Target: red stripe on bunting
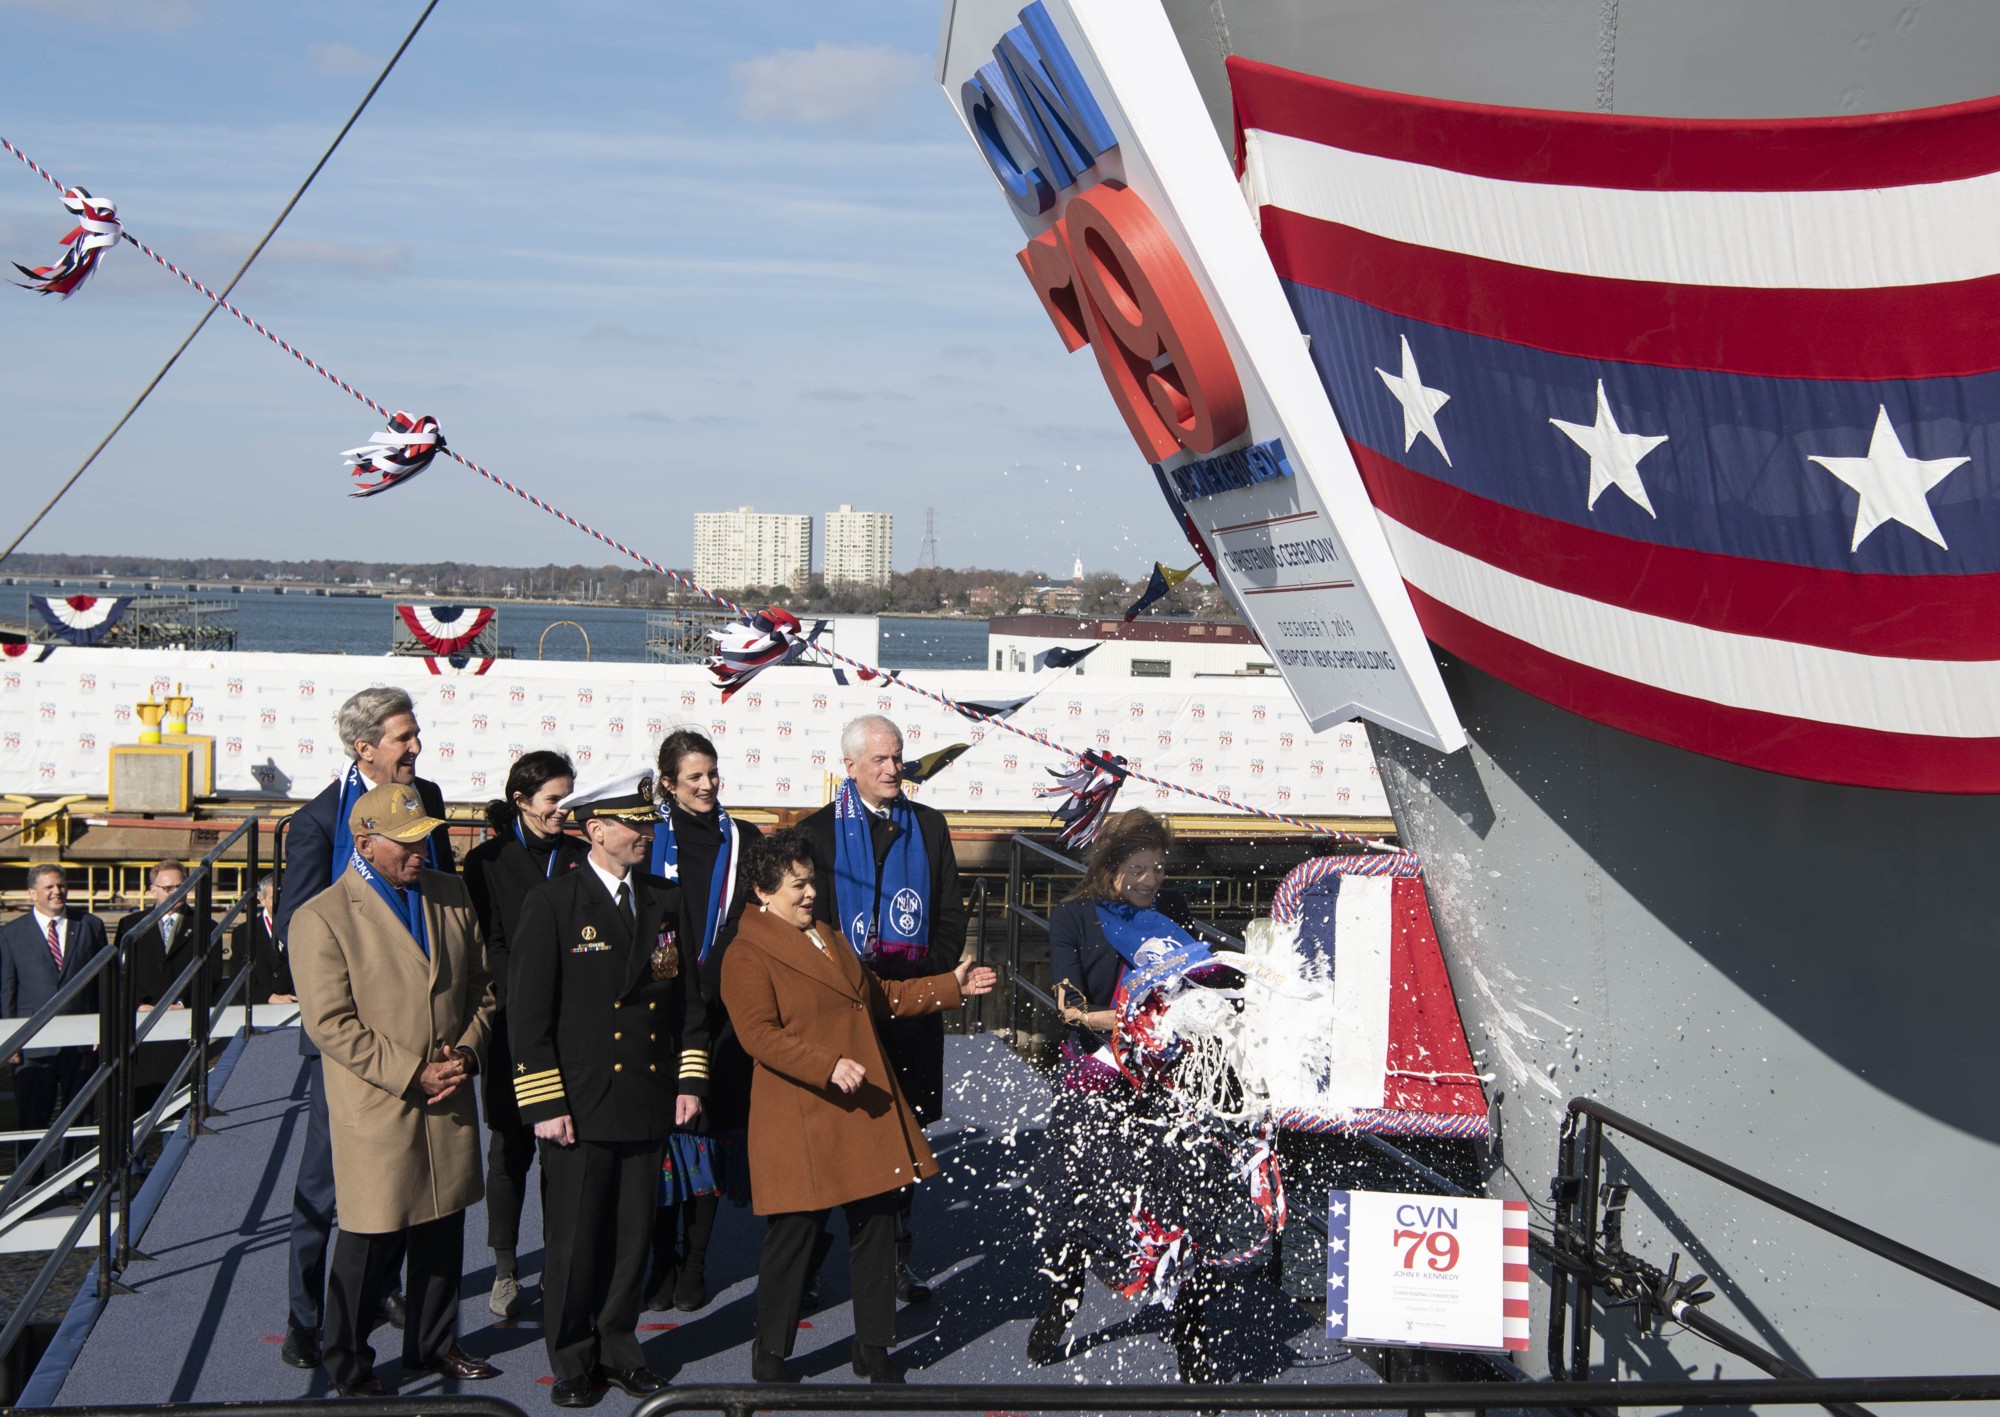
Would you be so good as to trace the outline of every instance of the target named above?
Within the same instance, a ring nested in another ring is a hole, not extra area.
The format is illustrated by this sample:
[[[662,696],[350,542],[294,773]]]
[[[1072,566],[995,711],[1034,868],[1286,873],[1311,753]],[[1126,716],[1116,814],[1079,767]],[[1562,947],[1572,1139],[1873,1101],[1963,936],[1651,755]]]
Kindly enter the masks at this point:
[[[1475,1069],[1432,920],[1424,881],[1414,878],[1396,878],[1391,883],[1388,1049],[1385,1061],[1384,1106],[1393,1110],[1485,1119],[1488,1109],[1482,1086],[1474,1077]]]
[[[1369,89],[1232,56],[1228,62],[1240,152],[1242,131],[1260,128],[1351,151],[1502,180],[1636,190],[1806,191],[1890,188],[1973,177],[2000,169],[2000,97],[1897,113],[1778,119],[1699,119],[1640,117],[1492,106]]]
[[[1599,723],[1700,754],[1795,777],[1849,785],[1949,794],[2000,793],[2000,738],[1959,739],[1897,733],[1812,722],[1700,700],[1589,668],[1493,629],[1410,585],[1408,590],[1427,637],[1483,671],[1538,698]]]
[[[1431,478],[1351,440],[1349,444],[1373,503],[1385,515],[1438,543],[1552,588],[1633,611],[1725,632],[1886,657],[1974,662],[2000,659],[2000,575],[1867,575],[1743,558],[1643,542],[1527,512]],[[1579,454],[1578,505],[1584,493]]]
[[[2000,364],[1991,331],[2000,323],[2000,276],[1919,286],[1805,290],[1672,284],[1588,276],[1517,265],[1398,241],[1272,206],[1260,215],[1262,238],[1279,276],[1422,322],[1569,356],[1756,376],[1863,380],[1944,377],[1988,372]]]

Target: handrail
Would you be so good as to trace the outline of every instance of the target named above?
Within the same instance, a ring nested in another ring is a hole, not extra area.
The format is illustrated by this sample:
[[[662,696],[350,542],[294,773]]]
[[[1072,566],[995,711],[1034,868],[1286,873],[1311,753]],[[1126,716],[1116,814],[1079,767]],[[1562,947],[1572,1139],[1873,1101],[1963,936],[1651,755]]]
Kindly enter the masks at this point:
[[[1999,1286],[1854,1222],[1713,1157],[1591,1099],[1575,1098],[1568,1103],[1569,1113],[1585,1115],[1688,1166],[1867,1251],[1992,1308],[2000,1309]]]
[[[1069,869],[1082,873],[1086,869],[1084,863],[1075,859],[1064,855],[1024,834],[1016,833],[1011,836],[1011,844],[1017,847],[1024,847]]]
[[[384,1397],[345,1399],[313,1397],[258,1401],[232,1401],[225,1403],[180,1402],[154,1405],[80,1405],[64,1407],[65,1417],[240,1417],[244,1414],[256,1414],[260,1417],[322,1417],[326,1414],[352,1413],[372,1417],[528,1417],[520,1407],[503,1399],[462,1395],[445,1390],[412,1397]]]
[[[2000,1400],[2000,1375],[1737,1380],[1450,1382],[1362,1384],[1072,1385],[704,1385],[672,1388],[642,1402],[634,1417],[661,1417],[669,1413],[712,1411],[743,1417],[757,1411],[1267,1411],[1272,1410],[1351,1411],[1555,1408],[1591,1406],[1679,1407],[1816,1405],[1856,1399],[1887,1403]],[[86,1417],[96,1417],[92,1409],[75,1409]]]

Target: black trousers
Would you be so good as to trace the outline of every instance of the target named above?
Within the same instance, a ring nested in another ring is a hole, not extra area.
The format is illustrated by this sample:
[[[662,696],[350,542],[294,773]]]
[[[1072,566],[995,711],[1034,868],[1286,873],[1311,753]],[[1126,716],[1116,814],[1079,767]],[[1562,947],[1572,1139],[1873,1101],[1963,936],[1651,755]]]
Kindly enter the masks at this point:
[[[96,1066],[94,1050],[84,1047],[62,1048],[49,1057],[24,1056],[12,1071],[19,1129],[25,1131],[46,1131],[61,1108],[73,1099]],[[51,1168],[71,1161],[89,1145],[81,1138],[60,1143],[44,1165]],[[79,1125],[93,1120],[96,1108],[95,1102],[75,1119]],[[25,1157],[35,1143],[20,1142],[17,1155]]]
[[[544,1261],[542,1292],[545,1344],[556,1381],[587,1377],[596,1365],[627,1370],[645,1365],[636,1332],[655,1212],[658,1208],[664,1142],[579,1142],[567,1148],[542,1140],[539,1150],[543,1175]]]
[[[886,1349],[895,1343],[896,1214],[911,1187],[851,1201],[842,1206],[848,1228],[854,1338],[855,1344]],[[817,1211],[772,1214],[761,1254],[757,1288],[757,1344],[769,1354],[787,1358],[792,1351],[813,1253],[831,1212]]]
[[[316,1053],[307,1058],[308,1105],[306,1131],[296,1180],[289,1234],[289,1323],[312,1333],[321,1329],[327,1279],[326,1256],[336,1215],[335,1192],[329,1119],[323,1084],[323,1059]],[[404,1260],[399,1250],[387,1260],[390,1275],[400,1272]],[[400,1231],[391,1242],[400,1246]]]
[[[523,1209],[527,1177],[536,1155],[536,1139],[531,1125],[517,1122],[513,1125],[489,1123],[489,1142],[487,1156],[486,1203],[488,1223],[487,1240],[490,1249],[518,1249],[520,1219]]]
[[[443,1355],[453,1342],[463,1266],[464,1216],[462,1211],[400,1231],[368,1235],[342,1229],[335,1243],[328,1281],[323,1364],[334,1383],[350,1387],[374,1372],[374,1354],[366,1335],[386,1293],[394,1287],[401,1258],[407,1254],[406,1302],[409,1310],[402,1338],[404,1368],[414,1371]]]
[[[913,1251],[914,1240],[912,1222],[915,1193],[915,1187],[905,1187],[894,1193],[897,1198],[894,1220],[894,1262],[898,1272],[908,1268]],[[821,1229],[813,1246],[807,1272],[808,1281],[816,1280],[832,1246],[832,1236],[823,1219]],[[824,1216],[830,1217],[831,1212],[823,1212]]]

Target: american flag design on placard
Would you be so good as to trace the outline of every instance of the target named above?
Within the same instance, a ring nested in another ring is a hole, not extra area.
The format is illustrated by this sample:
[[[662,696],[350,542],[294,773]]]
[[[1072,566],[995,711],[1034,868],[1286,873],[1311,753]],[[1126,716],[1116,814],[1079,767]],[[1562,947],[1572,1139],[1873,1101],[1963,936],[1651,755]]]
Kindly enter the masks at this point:
[[[1782,120],[1685,120],[1509,109],[1379,92],[1231,58],[1243,187],[1430,639],[1488,673],[1579,715],[1693,751],[1805,779],[1936,792],[2000,792],[2000,242],[2000,98],[1907,113]]]
[[[1346,1192],[1337,1190],[1331,1193],[1329,1204],[1327,1250],[1327,1280],[1326,1333],[1331,1339],[1344,1339],[1347,1331],[1346,1305],[1345,1301],[1351,1207]]]
[[[1526,1201],[1504,1201],[1503,1256],[1503,1333],[1506,1350],[1525,1351],[1530,1347],[1531,1331],[1528,1208]]]

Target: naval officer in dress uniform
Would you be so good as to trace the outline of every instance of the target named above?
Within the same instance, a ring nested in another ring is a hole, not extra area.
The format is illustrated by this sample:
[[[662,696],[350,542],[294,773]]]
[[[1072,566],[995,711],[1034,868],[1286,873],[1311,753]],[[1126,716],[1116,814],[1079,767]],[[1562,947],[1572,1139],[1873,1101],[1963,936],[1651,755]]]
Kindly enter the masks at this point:
[[[672,1130],[696,1120],[707,1085],[706,1014],[691,944],[682,938],[679,888],[646,873],[658,814],[652,773],[636,771],[582,787],[560,804],[581,825],[591,848],[583,866],[532,890],[524,902],[512,946],[508,1017],[516,1096],[521,1117],[535,1128],[544,1178],[544,1330],[558,1407],[586,1406],[600,1380],[641,1398],[666,1387],[647,1367],[636,1334],[665,1143]]]

